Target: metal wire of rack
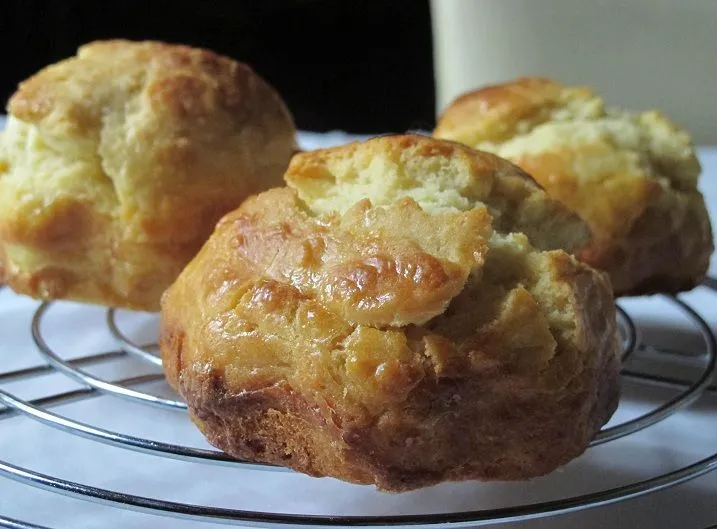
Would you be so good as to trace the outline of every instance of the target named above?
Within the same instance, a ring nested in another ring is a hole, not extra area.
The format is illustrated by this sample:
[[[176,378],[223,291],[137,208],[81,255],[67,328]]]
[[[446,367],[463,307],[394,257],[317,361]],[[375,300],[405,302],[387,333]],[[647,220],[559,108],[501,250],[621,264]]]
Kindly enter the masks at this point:
[[[637,482],[577,496],[525,505],[459,512],[378,516],[351,516],[296,514],[231,509],[169,501],[119,492],[40,473],[0,459],[0,476],[31,486],[75,498],[147,513],[200,521],[261,527],[306,526],[354,527],[359,526],[395,527],[482,526],[535,519],[607,505],[656,492],[688,481],[717,469],[717,452],[687,466]],[[31,400],[25,400],[0,387],[0,421],[24,417],[63,432],[122,449],[180,460],[276,472],[292,472],[281,467],[235,460],[218,451],[156,441],[98,427],[75,420],[51,411],[56,406],[105,395],[143,405],[186,413],[186,406],[183,402],[138,389],[147,383],[163,379],[161,374],[148,374],[110,381],[93,375],[83,368],[116,360],[137,358],[151,366],[162,366],[155,345],[141,346],[123,333],[117,323],[114,309],[107,310],[105,323],[120,349],[66,360],[49,346],[43,334],[43,322],[54,303],[46,302],[39,305],[32,318],[31,336],[45,363],[34,367],[0,373],[0,385],[58,372],[81,384],[83,388]],[[603,429],[592,443],[591,447],[617,440],[652,426],[692,404],[707,391],[716,391],[711,384],[717,367],[717,341],[709,325],[693,307],[679,297],[662,296],[688,317],[702,337],[704,366],[695,381],[689,382],[623,368],[622,377],[633,382],[663,385],[679,389],[678,394],[663,404],[641,415]],[[618,306],[618,321],[623,343],[623,363],[635,352],[645,347],[638,327],[625,309]],[[0,527],[31,529],[51,529],[5,516],[0,513]],[[717,293],[717,280],[708,277],[703,285]]]

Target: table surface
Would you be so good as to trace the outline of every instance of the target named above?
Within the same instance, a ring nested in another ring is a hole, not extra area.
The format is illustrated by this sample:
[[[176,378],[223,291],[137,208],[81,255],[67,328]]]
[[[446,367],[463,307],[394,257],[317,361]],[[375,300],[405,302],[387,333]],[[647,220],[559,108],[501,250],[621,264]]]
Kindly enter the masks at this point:
[[[243,509],[324,514],[395,514],[479,509],[547,500],[639,481],[705,457],[717,450],[717,397],[711,394],[692,407],[642,432],[597,448],[552,475],[525,483],[449,484],[400,495],[381,494],[368,487],[355,486],[328,479],[316,479],[293,473],[257,471],[181,462],[125,451],[63,433],[21,417],[0,421],[0,460],[41,472],[114,490],[184,502]],[[717,471],[683,485],[634,500],[557,518],[503,525],[510,528],[601,528],[624,527],[659,529],[701,529],[717,522]],[[138,513],[73,499],[0,478],[0,515],[58,528],[73,527],[208,528],[217,526]],[[183,413],[148,408],[105,396],[59,407],[55,412],[104,428],[154,439],[208,448],[205,442]],[[50,310],[44,328],[50,344],[68,358],[115,347],[103,324],[104,311],[72,303],[60,303]],[[3,289],[0,296],[0,372],[41,364],[30,336],[29,324],[37,303]],[[696,343],[694,329],[662,298],[643,298],[620,301],[645,332],[646,341],[665,340],[678,348]],[[675,394],[670,390],[628,384],[617,418],[633,416],[659,404]],[[2,385],[4,389],[27,399],[79,387],[56,373],[36,380]],[[717,218],[717,149],[699,149],[704,171],[701,184],[713,218]],[[156,317],[149,315],[120,313],[121,327],[138,340],[149,339],[156,330]],[[685,295],[717,332],[717,295],[702,287]],[[101,367],[91,372],[110,379],[148,371],[142,363],[122,362]],[[350,137],[343,134],[304,134],[300,137],[303,148],[342,143]],[[151,388],[161,394],[171,394],[162,383]],[[717,273],[717,263],[712,262],[712,274]]]

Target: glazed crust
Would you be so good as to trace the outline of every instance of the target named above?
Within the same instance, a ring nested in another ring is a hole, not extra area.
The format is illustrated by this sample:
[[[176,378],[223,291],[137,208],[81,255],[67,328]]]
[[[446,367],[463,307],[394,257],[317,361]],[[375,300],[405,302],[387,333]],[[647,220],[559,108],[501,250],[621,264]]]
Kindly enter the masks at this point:
[[[278,94],[247,66],[205,50],[156,42],[112,41],[95,42],[79,48],[78,55],[46,68],[22,83],[10,100],[0,163],[0,237],[5,243],[7,281],[14,290],[38,298],[62,298],[146,310],[158,310],[161,294],[206,240],[219,219],[249,195],[277,185],[295,149],[295,131],[292,118]]]
[[[618,347],[613,300],[606,278],[560,250],[537,252],[523,234],[496,232],[498,180],[523,177],[519,169],[492,156],[446,142],[417,137],[390,137],[330,150],[303,154],[294,159],[285,177],[293,187],[270,190],[252,198],[222,219],[213,235],[163,297],[160,343],[166,379],[186,398],[192,418],[211,443],[238,458],[286,466],[314,476],[329,476],[390,491],[404,491],[448,480],[513,480],[546,474],[579,455],[616,408],[618,397]],[[462,209],[433,209],[406,196],[382,205],[364,199],[331,212],[317,212],[316,176],[331,174],[342,187],[340,168],[364,158],[380,168],[374,178],[386,181],[392,159],[408,178],[440,163],[456,176],[463,167],[484,191],[483,200]],[[536,196],[546,196],[534,186]]]
[[[479,149],[489,150],[519,165],[533,176],[550,194],[586,220],[593,235],[591,243],[575,253],[582,261],[608,272],[616,295],[633,295],[660,292],[673,293],[693,288],[704,278],[714,246],[708,214],[697,184],[700,167],[689,137],[684,131],[657,112],[629,113],[605,108],[602,100],[586,87],[567,87],[549,79],[525,78],[501,85],[490,86],[462,95],[447,108],[439,120],[434,136],[461,142]]]

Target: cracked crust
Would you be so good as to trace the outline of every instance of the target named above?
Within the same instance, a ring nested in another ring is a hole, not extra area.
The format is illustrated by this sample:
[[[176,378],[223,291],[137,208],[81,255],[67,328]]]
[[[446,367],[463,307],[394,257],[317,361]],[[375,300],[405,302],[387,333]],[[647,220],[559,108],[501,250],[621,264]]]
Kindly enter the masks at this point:
[[[14,290],[38,298],[62,298],[146,310],[158,310],[161,294],[201,246],[223,214],[236,207],[247,196],[279,184],[295,148],[293,119],[277,93],[247,66],[205,50],[160,42],[99,41],[81,47],[76,56],[48,67],[22,83],[8,104],[9,115],[0,158],[0,239],[4,241],[7,281]]]
[[[618,397],[618,348],[614,306],[607,279],[562,251],[538,251],[525,236],[509,229],[514,211],[500,213],[514,189],[503,181],[524,174],[507,162],[449,143],[413,136],[388,137],[296,157],[285,176],[291,187],[263,192],[223,218],[211,238],[163,297],[160,342],[166,378],[186,399],[192,418],[210,442],[235,457],[287,466],[314,476],[329,476],[390,491],[405,491],[447,480],[523,479],[548,473],[579,455],[616,408]],[[437,164],[444,168],[444,190],[463,188],[467,203],[454,194],[429,193],[428,203],[418,200]],[[354,203],[353,186],[390,181],[392,168],[401,176],[395,187]],[[537,229],[550,227],[555,211],[544,193],[531,182],[529,195],[545,201],[546,218],[533,217]],[[318,172],[334,182],[318,190],[313,179]],[[335,189],[348,200],[325,205]]]
[[[533,176],[549,193],[583,218],[589,224],[593,237],[589,245],[575,253],[582,261],[609,273],[616,296],[689,290],[704,279],[714,247],[710,222],[703,198],[697,188],[700,167],[688,134],[658,112],[630,113],[604,107],[602,100],[586,87],[567,87],[549,79],[525,78],[504,84],[486,87],[462,95],[446,109],[433,133],[435,137],[457,141],[475,148],[493,152],[519,165]]]

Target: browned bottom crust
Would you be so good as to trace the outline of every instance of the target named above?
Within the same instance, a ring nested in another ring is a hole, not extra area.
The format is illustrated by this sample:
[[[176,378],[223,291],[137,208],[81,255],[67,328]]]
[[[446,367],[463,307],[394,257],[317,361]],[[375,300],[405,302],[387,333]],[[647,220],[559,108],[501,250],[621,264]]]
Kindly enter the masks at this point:
[[[380,491],[401,492],[436,484],[443,481],[482,480],[518,480],[547,474],[580,455],[615,410],[619,399],[618,362],[611,357],[597,371],[586,376],[598,376],[594,381],[575,380],[571,386],[593,390],[567,392],[562,400],[552,400],[545,395],[522,387],[519,380],[507,386],[499,375],[481,380],[443,380],[422,383],[408,406],[399,413],[388,413],[364,428],[345,425],[335,415],[327,422],[327,414],[285,385],[238,393],[228,393],[220,375],[214,374],[182,386],[182,393],[187,397],[192,418],[211,444],[237,458],[280,465],[314,476],[329,476],[360,484],[375,484]],[[520,389],[512,395],[510,388]]]
[[[132,244],[125,243],[117,258],[112,257],[110,250],[105,248],[100,253],[104,258],[92,260],[89,253],[74,252],[66,254],[42,253],[34,249],[26,253],[35,253],[36,262],[17,264],[3,255],[4,250],[0,244],[0,285],[4,281],[14,292],[41,300],[67,300],[142,311],[158,312],[161,295],[181,271],[197,250],[197,244],[152,245]]]
[[[596,240],[587,248],[578,253],[577,257],[584,262],[609,274],[616,298],[622,296],[649,295],[658,293],[673,294],[690,290],[700,284],[705,278],[714,248],[710,221],[702,196],[698,193],[676,195],[662,194],[662,203],[653,203],[638,220],[624,239],[611,241]]]

